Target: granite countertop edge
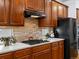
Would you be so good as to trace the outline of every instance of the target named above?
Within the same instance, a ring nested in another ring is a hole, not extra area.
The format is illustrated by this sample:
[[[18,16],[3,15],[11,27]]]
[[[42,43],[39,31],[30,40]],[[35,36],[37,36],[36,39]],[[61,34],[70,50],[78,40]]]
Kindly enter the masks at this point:
[[[8,53],[11,52],[23,49],[28,48],[32,48],[33,47],[42,45],[55,42],[65,40],[61,38],[54,38],[51,40],[47,40],[50,42],[41,43],[33,45],[23,44],[25,43],[18,42],[12,45],[8,46],[5,47],[4,45],[0,45],[0,54]]]

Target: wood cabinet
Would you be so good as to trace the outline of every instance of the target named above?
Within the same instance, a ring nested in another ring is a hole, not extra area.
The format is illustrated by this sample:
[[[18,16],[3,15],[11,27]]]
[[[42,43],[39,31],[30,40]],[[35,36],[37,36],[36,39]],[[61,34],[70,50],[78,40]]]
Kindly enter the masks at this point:
[[[31,9],[38,11],[44,11],[45,4],[45,0],[26,0],[26,8]]]
[[[38,47],[33,47],[32,50],[33,54],[32,55],[32,59],[51,59],[51,48],[50,44],[44,44],[46,45],[36,46]]]
[[[59,44],[59,59],[64,59],[64,41],[60,41]]]
[[[59,58],[58,55],[59,57],[59,53],[58,49],[59,51],[58,42],[54,42],[53,44],[52,42],[52,59],[59,59]]]
[[[31,56],[29,55],[24,56],[19,58],[14,58],[17,59],[31,59]]]
[[[10,9],[11,7],[10,12],[11,10],[10,15],[10,25],[12,25],[19,26],[24,25],[24,18],[23,14],[25,5],[24,2],[26,1],[22,0],[11,0],[10,3]]]
[[[51,25],[52,27],[56,27],[57,25],[57,21],[59,17],[64,18],[68,17],[68,6],[65,5],[61,3],[56,1],[52,1],[52,14]]]
[[[76,12],[77,24],[79,24],[79,7],[78,9],[77,7]]]
[[[58,3],[57,3],[53,1],[52,4],[52,8],[51,13],[52,11],[52,15],[51,18],[52,16],[51,22],[51,26],[56,27],[57,25],[57,21],[58,13],[57,15],[58,11]]]
[[[64,59],[64,41],[57,41],[59,42],[55,42],[41,45],[29,48],[27,48],[19,50],[12,52],[4,54],[0,54],[0,59]]]
[[[58,4],[58,17],[64,17],[64,12],[63,7],[65,7],[61,4]]]
[[[38,46],[32,48],[32,52],[34,53],[38,52],[48,49],[52,48],[50,46],[50,44],[47,44]]]
[[[65,18],[68,16],[68,7],[66,5],[59,3],[58,6],[58,17]]]
[[[64,6],[63,8],[64,12],[64,18],[68,17],[68,6]]]
[[[39,20],[39,27],[49,27],[50,26],[51,16],[51,0],[49,1],[50,0],[45,0],[45,10],[46,18],[42,19]]]
[[[8,24],[9,20],[8,22],[9,18],[9,0],[0,0],[0,23],[1,27],[3,25],[8,25]]]
[[[59,2],[55,1],[44,0],[46,1],[45,4],[45,10],[46,18],[44,19],[39,20],[39,26],[42,27],[56,27],[57,25],[57,21],[58,17],[62,17],[63,18],[68,16],[68,6],[65,5]]]
[[[4,25],[5,26],[9,25],[10,26],[14,25],[19,26],[24,25],[24,18],[23,14],[25,5],[24,2],[24,0],[0,0],[0,26]]]
[[[32,59],[51,59],[51,55],[50,51],[51,53],[50,49],[47,49],[40,52],[36,53],[35,52],[32,56]]]
[[[0,59],[13,59],[12,54],[13,53],[9,53],[1,55],[0,54]]]
[[[31,49],[22,49],[24,50],[19,50],[14,52],[14,59],[31,59]]]
[[[64,41],[58,41],[60,42],[56,42],[52,43],[52,59],[64,59]]]

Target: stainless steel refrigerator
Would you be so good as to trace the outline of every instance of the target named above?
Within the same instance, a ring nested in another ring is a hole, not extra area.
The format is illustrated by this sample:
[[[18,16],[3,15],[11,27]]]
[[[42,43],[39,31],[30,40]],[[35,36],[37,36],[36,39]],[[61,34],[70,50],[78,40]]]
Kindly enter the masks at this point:
[[[64,42],[64,59],[75,59],[73,58],[78,56],[77,46],[76,33],[76,19],[72,18],[58,18],[57,24],[58,23],[56,28],[54,28],[54,34],[56,38],[64,38],[65,39]]]

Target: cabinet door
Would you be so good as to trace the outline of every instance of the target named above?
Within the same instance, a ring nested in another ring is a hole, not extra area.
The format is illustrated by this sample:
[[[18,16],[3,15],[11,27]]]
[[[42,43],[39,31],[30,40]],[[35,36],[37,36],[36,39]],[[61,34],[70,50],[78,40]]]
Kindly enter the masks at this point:
[[[46,0],[26,0],[26,8],[31,9],[38,11],[44,11],[45,1]]]
[[[64,17],[64,10],[63,5],[59,4],[58,5],[58,17]]]
[[[24,4],[24,0],[11,0],[10,3],[11,12],[10,13],[10,25],[12,25],[19,26],[24,25],[24,18],[23,14],[25,5]]]
[[[77,7],[76,12],[77,24],[79,24],[79,9]]]
[[[29,55],[19,58],[15,58],[18,59],[31,59],[31,56]]]
[[[68,7],[62,4],[58,4],[58,17],[62,17],[65,18],[68,16]]]
[[[79,9],[77,7],[76,12],[77,15],[76,18],[79,19]]]
[[[39,6],[35,7],[38,9],[36,10],[43,11],[45,10],[45,0],[38,0],[38,1],[37,5]],[[37,0],[36,0],[36,1],[37,1]]]
[[[68,17],[68,7],[67,6],[63,6],[64,10],[64,18]]]
[[[64,41],[60,41],[59,44],[59,59],[64,59]]]
[[[41,52],[35,53],[32,55],[32,59],[51,59],[51,54],[49,49],[47,50],[45,50]]]
[[[14,59],[18,58],[16,59],[22,59],[27,58],[25,59],[30,59],[31,49],[27,48],[29,49],[25,49],[19,50],[14,52]]]
[[[58,3],[53,1],[52,4],[52,15],[51,26],[57,27],[55,26],[57,26],[57,22],[58,12]]]
[[[9,53],[1,55],[0,54],[0,59],[13,59],[12,54],[13,53]]]
[[[59,49],[58,42],[54,42],[56,43],[52,43],[52,59],[59,59]]]
[[[42,19],[39,20],[39,26],[42,27],[50,27],[51,17],[51,2],[47,0],[45,0],[45,10],[46,18]]]
[[[33,9],[34,9],[34,0],[25,0],[26,2],[25,1],[26,7],[26,8]]]
[[[9,17],[8,19],[9,15],[9,0],[0,0],[0,25],[8,25],[8,23]]]

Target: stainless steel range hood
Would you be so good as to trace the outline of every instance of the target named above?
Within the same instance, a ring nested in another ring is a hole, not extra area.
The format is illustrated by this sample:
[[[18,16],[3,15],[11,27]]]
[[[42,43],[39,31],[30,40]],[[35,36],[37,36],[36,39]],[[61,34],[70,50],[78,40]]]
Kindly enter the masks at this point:
[[[26,9],[24,12],[24,17],[26,18],[30,18],[28,17],[38,19],[43,18],[47,17],[46,16],[44,12],[42,11],[37,11]]]

